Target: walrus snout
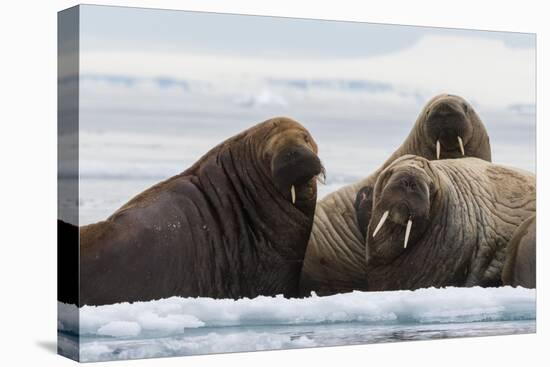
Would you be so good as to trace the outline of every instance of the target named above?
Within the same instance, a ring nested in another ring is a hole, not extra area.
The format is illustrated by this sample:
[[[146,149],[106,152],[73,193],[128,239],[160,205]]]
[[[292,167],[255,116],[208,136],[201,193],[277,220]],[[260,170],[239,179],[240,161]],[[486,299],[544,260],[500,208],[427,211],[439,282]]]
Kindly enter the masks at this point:
[[[390,220],[395,223],[400,225],[405,226],[409,220],[412,220],[413,214],[414,212],[409,208],[409,204],[405,201],[398,203],[394,205],[390,212]]]
[[[435,159],[450,158],[459,158],[466,155],[466,145],[472,133],[472,127],[467,115],[468,107],[466,103],[461,101],[455,96],[449,96],[437,102],[427,111],[426,128],[426,133],[435,146]]]
[[[374,203],[374,210],[369,222],[366,239],[367,247],[367,262],[377,264],[386,264],[392,261],[414,243],[429,221],[430,203],[430,186],[423,174],[416,168],[404,167],[386,171],[392,176],[383,178],[385,183],[378,194],[378,198]]]
[[[402,201],[395,204],[388,209],[377,208],[368,227],[366,241],[367,249],[367,264],[389,264],[402,253],[412,246],[423,231],[429,220],[423,207],[418,210],[413,209],[408,201]]]
[[[392,175],[382,193],[380,200],[380,206],[388,209],[391,213],[390,219],[396,224],[406,225],[408,220],[427,216],[429,209],[430,196],[429,191],[429,186],[422,177],[412,170],[407,170],[403,172],[397,172]]]
[[[299,200],[304,194],[311,194],[311,190],[307,190],[305,186],[309,185],[316,176],[324,173],[324,169],[318,156],[309,148],[301,145],[290,145],[282,149],[272,157],[271,169],[274,182],[277,188],[284,193],[289,193],[292,202],[295,203],[298,196]]]

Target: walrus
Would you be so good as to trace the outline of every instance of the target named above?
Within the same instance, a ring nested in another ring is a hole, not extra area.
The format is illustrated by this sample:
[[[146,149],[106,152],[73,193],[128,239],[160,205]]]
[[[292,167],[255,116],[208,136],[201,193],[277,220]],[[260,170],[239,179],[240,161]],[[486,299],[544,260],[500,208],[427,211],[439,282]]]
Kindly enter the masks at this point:
[[[536,288],[536,215],[533,215],[524,221],[516,230],[507,248],[507,255],[502,274],[502,281],[503,285],[520,286],[527,288]]]
[[[279,117],[265,121],[223,142],[208,152],[187,170],[152,187],[134,197],[106,220],[80,228],[80,305],[94,305],[153,300],[172,296],[230,298],[282,295],[288,297],[297,297],[303,259],[313,220],[317,189],[316,179],[324,174],[324,169],[317,155],[317,145],[307,130],[297,122],[287,118]]]
[[[379,175],[374,186],[372,212],[369,222],[358,221],[366,243],[366,282],[369,291],[404,290],[431,287],[460,286],[499,286],[509,241],[520,224],[535,212],[535,176],[527,172],[490,163],[477,158],[454,159],[430,161],[422,157],[407,155],[396,160]]]
[[[312,231],[305,257],[301,280],[302,296],[308,296],[312,290],[321,295],[325,295],[356,290],[365,290],[365,272],[364,241],[357,223],[356,214],[358,207],[368,208],[372,207],[372,191],[378,175],[397,158],[407,154],[414,154],[431,160],[452,158],[475,157],[491,162],[491,150],[489,138],[485,127],[473,107],[462,97],[449,94],[442,94],[432,98],[423,108],[409,134],[402,144],[374,173],[360,181],[342,188],[328,195],[317,203]],[[360,214],[365,215],[364,221],[369,222],[370,211],[360,210]]]

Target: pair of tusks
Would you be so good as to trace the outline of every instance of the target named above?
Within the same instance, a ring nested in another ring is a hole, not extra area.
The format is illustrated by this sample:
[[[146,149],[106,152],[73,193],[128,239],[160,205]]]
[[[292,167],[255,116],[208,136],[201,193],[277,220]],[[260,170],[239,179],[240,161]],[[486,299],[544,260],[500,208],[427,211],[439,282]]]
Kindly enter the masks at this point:
[[[291,187],[291,196],[292,204],[295,204],[296,198],[295,188],[293,184]]]
[[[380,229],[386,220],[389,214],[389,210],[388,210],[383,213],[383,214],[378,224],[373,233],[373,239],[377,233]],[[407,223],[404,242],[404,248],[408,247],[407,246],[412,226],[412,220],[410,217]]]
[[[457,136],[457,137],[459,144],[460,149],[463,156],[465,156],[465,152],[462,138],[459,136]],[[436,143],[436,156],[438,160],[440,157],[440,151],[441,149],[439,140],[437,140]]]

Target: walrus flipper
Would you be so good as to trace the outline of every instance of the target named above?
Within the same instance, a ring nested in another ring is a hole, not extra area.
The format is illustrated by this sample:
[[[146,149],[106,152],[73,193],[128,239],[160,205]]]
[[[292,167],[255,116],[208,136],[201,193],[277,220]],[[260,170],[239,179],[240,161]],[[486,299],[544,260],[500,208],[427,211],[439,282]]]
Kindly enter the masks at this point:
[[[536,215],[534,215],[521,224],[515,232],[508,246],[507,255],[502,274],[502,281],[504,285],[519,286],[527,288],[536,288]]]

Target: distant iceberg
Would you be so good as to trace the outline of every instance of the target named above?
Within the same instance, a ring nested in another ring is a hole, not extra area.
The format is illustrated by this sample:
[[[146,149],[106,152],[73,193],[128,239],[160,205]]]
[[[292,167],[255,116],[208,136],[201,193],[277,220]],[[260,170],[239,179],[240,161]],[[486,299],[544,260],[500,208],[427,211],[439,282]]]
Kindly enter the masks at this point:
[[[285,107],[288,105],[288,101],[281,95],[275,93],[271,90],[266,88],[262,88],[258,93],[252,93],[244,94],[237,96],[234,100],[235,103],[240,106],[249,108],[270,106],[275,107]]]

